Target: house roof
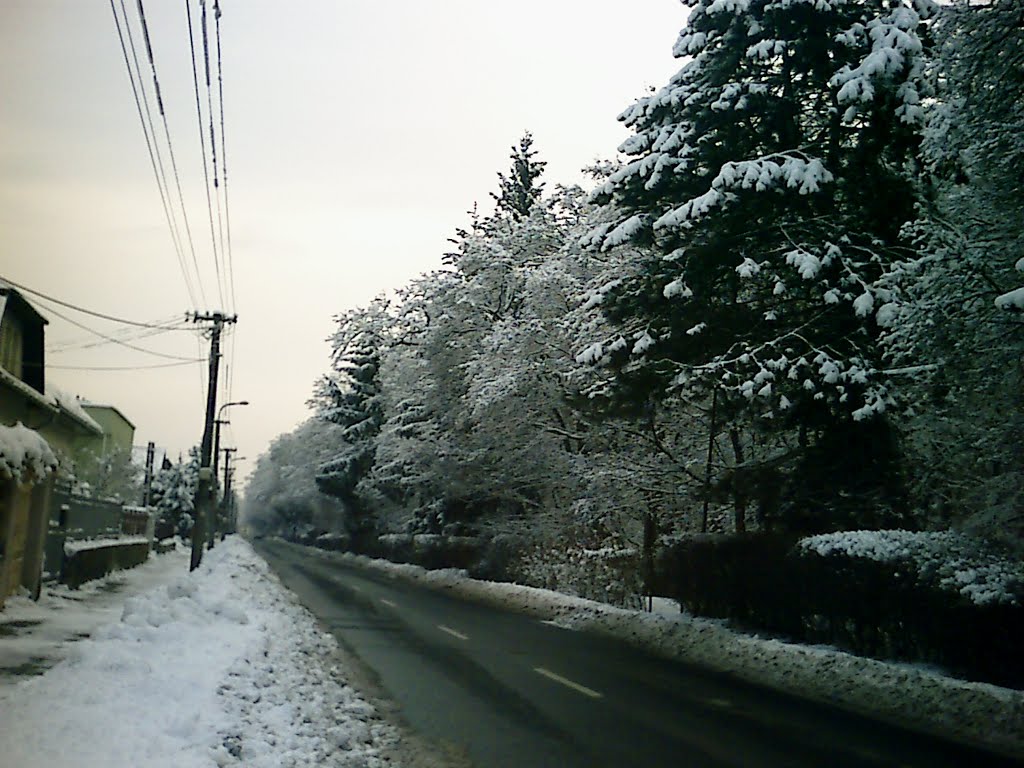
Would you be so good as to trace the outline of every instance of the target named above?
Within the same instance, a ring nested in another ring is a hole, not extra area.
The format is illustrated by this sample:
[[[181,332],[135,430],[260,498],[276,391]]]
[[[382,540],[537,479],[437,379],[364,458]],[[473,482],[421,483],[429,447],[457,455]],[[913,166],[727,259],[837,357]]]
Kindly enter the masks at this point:
[[[1,278],[0,279],[0,297],[6,298],[7,301],[21,313],[45,325],[49,323],[46,317],[41,314],[18,290]],[[0,302],[0,320],[2,317],[4,307],[2,302]]]
[[[98,436],[104,434],[104,429],[84,409],[84,402],[57,387],[49,386],[47,391],[54,399],[57,405],[63,413]]]

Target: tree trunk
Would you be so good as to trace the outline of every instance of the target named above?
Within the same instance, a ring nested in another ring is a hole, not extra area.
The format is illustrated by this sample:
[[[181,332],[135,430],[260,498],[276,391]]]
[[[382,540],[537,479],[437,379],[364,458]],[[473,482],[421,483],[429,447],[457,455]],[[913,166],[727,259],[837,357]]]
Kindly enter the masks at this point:
[[[734,473],[733,493],[734,503],[734,521],[736,533],[746,533],[746,517],[748,498],[745,477],[747,473],[739,468],[744,464],[744,453],[738,429],[733,426],[730,430],[730,439],[734,454],[737,469]]]

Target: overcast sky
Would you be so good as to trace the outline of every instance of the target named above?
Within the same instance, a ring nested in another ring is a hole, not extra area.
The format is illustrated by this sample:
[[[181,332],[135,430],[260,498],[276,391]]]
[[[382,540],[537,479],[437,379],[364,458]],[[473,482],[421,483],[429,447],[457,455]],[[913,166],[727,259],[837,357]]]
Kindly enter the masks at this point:
[[[679,68],[670,51],[686,16],[678,0],[387,0],[221,0],[228,182],[237,324],[228,355],[232,400],[249,399],[250,407],[232,409],[230,443],[253,462],[272,438],[303,421],[313,381],[327,369],[332,316],[435,267],[474,200],[486,207],[498,173],[507,169],[510,147],[527,129],[533,132],[549,183],[584,183],[580,169],[598,158],[610,158],[627,134],[615,116],[651,86],[660,86]],[[124,63],[109,0],[0,0],[0,276],[85,308],[145,322],[182,318],[186,310],[221,309],[212,249],[183,0],[146,0],[145,9],[206,301],[191,303],[163,210]],[[119,407],[136,425],[136,443],[154,441],[175,455],[202,438],[205,370],[198,364],[125,371],[82,370],[78,368],[158,366],[176,361],[110,344],[87,346],[98,339],[59,317],[55,311],[110,336],[126,328],[40,301],[36,304],[48,318],[48,380],[71,393]],[[205,349],[195,333],[179,331],[130,341],[139,347],[189,359]],[[127,0],[128,16],[138,36],[137,0]],[[137,38],[149,90],[149,66]],[[186,245],[186,267],[195,271]]]

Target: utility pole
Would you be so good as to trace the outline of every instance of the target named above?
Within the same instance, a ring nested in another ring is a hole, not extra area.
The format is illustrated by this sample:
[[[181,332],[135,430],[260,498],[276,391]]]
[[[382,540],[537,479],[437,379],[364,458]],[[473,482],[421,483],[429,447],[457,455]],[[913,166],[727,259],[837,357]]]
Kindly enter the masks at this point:
[[[213,514],[219,515],[223,507],[223,501],[218,503],[216,499],[216,483],[218,476],[218,461],[220,453],[220,442],[221,426],[229,424],[228,420],[222,418],[224,410],[233,406],[248,406],[250,401],[244,400],[222,403],[217,412],[217,417],[214,421],[214,439],[212,472],[214,485],[214,501],[212,505]],[[207,549],[214,549],[216,524],[210,524],[208,528]]]
[[[214,548],[218,524],[223,528],[229,489],[229,472],[230,454],[238,450],[236,448],[224,448],[224,477],[222,498],[215,508],[213,522],[209,527],[209,534],[207,544],[207,549]]]
[[[143,507],[149,508],[151,493],[151,488],[154,472],[155,444],[151,440],[147,445],[145,469],[144,490],[142,502]]]
[[[235,467],[231,467],[229,471],[226,465],[225,470],[226,477],[225,480],[226,489],[225,494],[225,525],[222,534],[222,542],[227,532],[236,533],[235,517],[236,513],[235,508],[235,503],[232,486],[233,476],[234,478]]]
[[[237,320],[237,315],[230,316],[217,312],[202,314],[196,313],[191,316],[194,323],[205,322],[212,323],[207,400],[200,460],[199,478],[194,507],[196,516],[192,532],[192,544],[190,566],[190,571],[195,570],[201,563],[207,523],[213,506],[214,479],[211,464],[211,458],[216,407],[216,399],[220,357],[220,339],[224,324],[234,324]]]
[[[216,487],[216,482],[218,475],[218,459],[220,451],[220,440],[221,426],[230,423],[228,420],[217,418],[214,422],[214,436],[213,459],[212,473],[214,482],[213,499],[211,506],[213,518],[208,526],[207,537],[207,549],[213,549],[215,544],[215,533],[220,507],[220,502],[217,498]],[[222,412],[225,406],[221,406],[219,413]]]

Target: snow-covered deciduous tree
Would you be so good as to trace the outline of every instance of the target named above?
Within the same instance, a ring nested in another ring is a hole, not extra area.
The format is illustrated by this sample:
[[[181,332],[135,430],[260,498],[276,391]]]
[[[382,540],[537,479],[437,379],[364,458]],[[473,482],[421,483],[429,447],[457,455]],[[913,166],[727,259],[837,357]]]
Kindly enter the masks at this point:
[[[80,450],[75,453],[73,460],[65,461],[61,469],[74,484],[75,491],[95,498],[111,500],[127,504],[138,503],[141,493],[143,470],[132,461],[131,451],[116,448],[109,451],[98,453],[89,449]]]
[[[242,510],[243,524],[257,532],[279,534],[291,538],[300,537],[312,531],[343,533],[347,531],[346,509],[341,501],[320,491],[317,484],[317,472],[324,461],[336,455],[345,444],[342,426],[314,417],[287,434],[280,435],[258,459],[253,473],[246,485]]]
[[[1019,539],[1024,530],[1024,457],[1021,452],[1024,406],[1024,319],[1018,300],[1024,267],[1024,123],[1024,8],[1019,2],[996,0],[984,3],[959,2],[943,5],[936,19],[936,39],[941,41],[934,64],[940,88],[929,108],[921,159],[923,199],[919,218],[909,230],[917,240],[917,253],[895,265],[890,275],[898,299],[886,330],[886,348],[908,404],[903,425],[917,501],[938,525],[972,516],[982,532]]]
[[[598,287],[601,305],[615,331],[583,351],[580,360],[614,365],[620,395],[638,402],[670,392],[699,403],[716,399],[728,421],[797,435],[787,500],[807,518],[800,525],[825,528],[845,524],[842,499],[854,496],[879,508],[901,506],[898,452],[883,412],[893,403],[876,340],[892,314],[891,292],[882,281],[888,266],[906,253],[900,230],[914,216],[915,188],[908,170],[918,147],[927,87],[924,18],[933,12],[926,0],[688,0],[692,10],[674,53],[688,60],[666,87],[640,100],[619,117],[635,134],[619,148],[628,158],[593,195],[607,210],[585,243],[604,252],[623,252],[622,277]]]

